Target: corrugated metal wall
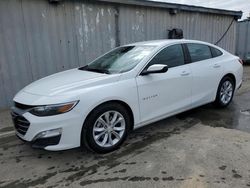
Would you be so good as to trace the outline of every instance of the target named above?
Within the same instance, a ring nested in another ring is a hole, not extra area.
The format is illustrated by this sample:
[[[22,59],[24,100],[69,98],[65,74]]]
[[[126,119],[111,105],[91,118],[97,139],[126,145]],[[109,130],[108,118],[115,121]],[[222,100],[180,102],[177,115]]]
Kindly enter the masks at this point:
[[[176,15],[171,16],[166,9],[130,6],[121,6],[99,3],[91,4],[84,1],[65,1],[58,5],[50,5],[47,0],[2,0],[0,3],[0,108],[4,108],[10,106],[15,93],[29,83],[42,77],[64,70],[83,65],[112,48],[118,43],[124,44],[137,41],[167,38],[167,30],[176,27],[183,29],[185,38],[192,39],[197,39],[214,43],[220,38],[232,21],[233,17],[218,15],[187,12],[180,12]],[[234,23],[225,38],[220,42],[220,46],[232,52],[235,52],[235,34],[236,24]]]
[[[233,17],[210,14],[205,14],[185,12],[181,12],[176,15],[171,16],[166,10],[162,9],[139,7],[124,6],[120,8],[120,32],[121,44],[125,44],[131,42],[145,40],[158,39],[162,39],[166,38],[168,33],[167,30],[175,27],[183,29],[184,33],[184,37],[188,39],[194,39],[201,40],[213,43],[217,42],[224,33],[232,21]],[[226,36],[218,45],[226,49],[231,52],[235,53],[235,38],[236,20],[232,25],[229,31]]]
[[[250,20],[246,21],[238,22],[237,25],[237,39],[236,54],[242,59],[246,61],[249,61],[250,59]]]

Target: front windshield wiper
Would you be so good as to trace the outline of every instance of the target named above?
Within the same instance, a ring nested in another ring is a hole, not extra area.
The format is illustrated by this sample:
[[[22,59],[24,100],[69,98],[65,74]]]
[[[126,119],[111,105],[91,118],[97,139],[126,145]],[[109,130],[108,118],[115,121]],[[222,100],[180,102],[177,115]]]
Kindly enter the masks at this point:
[[[94,72],[107,74],[111,74],[110,73],[108,70],[102,69],[92,68],[87,65],[78,69],[80,70],[84,70]]]

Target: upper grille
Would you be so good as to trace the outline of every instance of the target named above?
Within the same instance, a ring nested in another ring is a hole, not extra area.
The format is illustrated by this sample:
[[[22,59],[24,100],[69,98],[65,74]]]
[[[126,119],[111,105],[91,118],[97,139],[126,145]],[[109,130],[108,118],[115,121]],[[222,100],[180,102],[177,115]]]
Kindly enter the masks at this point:
[[[22,104],[20,103],[14,102],[15,107],[23,110],[26,110],[34,107],[34,106]]]
[[[17,113],[12,111],[11,114],[12,118],[16,131],[20,134],[24,136],[26,133],[30,125],[30,122],[22,116],[18,114]]]

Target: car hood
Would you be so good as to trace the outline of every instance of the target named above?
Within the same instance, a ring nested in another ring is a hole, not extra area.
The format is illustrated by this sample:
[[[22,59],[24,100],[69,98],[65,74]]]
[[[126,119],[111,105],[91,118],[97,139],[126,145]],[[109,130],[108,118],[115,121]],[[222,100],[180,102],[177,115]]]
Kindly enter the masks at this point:
[[[102,84],[105,84],[117,81],[119,78],[119,74],[111,75],[105,74],[86,71],[75,69],[71,69],[73,70],[70,70],[54,74],[36,81],[25,87],[22,91],[28,93],[38,95],[48,96],[61,95],[67,94],[69,92],[74,92],[74,91],[88,87],[95,86]]]

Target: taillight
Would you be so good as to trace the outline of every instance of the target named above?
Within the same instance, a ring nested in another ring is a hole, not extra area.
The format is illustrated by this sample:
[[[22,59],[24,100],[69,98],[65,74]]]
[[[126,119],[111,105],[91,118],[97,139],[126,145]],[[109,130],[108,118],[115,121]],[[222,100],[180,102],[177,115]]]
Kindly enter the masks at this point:
[[[243,66],[243,61],[240,59],[238,59],[239,63],[241,63]]]

